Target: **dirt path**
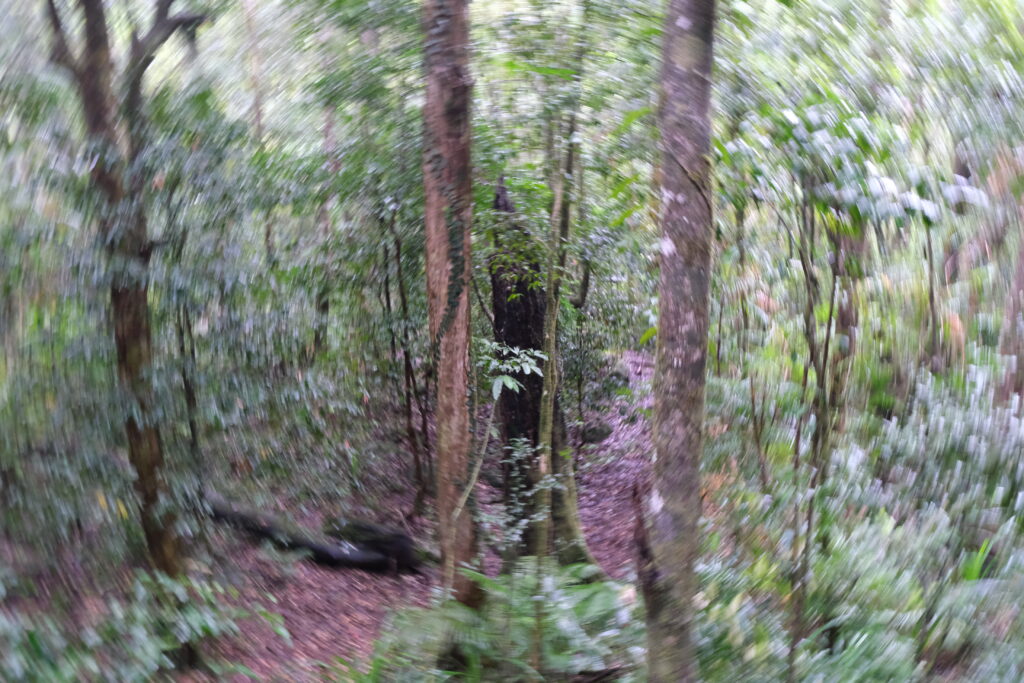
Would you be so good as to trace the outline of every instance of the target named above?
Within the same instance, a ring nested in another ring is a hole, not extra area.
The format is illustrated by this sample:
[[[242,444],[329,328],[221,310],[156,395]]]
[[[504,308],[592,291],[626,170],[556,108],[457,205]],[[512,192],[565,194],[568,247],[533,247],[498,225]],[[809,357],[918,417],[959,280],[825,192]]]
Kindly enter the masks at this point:
[[[388,613],[398,607],[428,604],[436,575],[400,577],[371,575],[366,572],[324,569],[303,561],[286,566],[265,556],[262,551],[239,541],[233,546],[235,570],[240,577],[242,604],[261,603],[281,615],[293,641],[289,645],[266,624],[256,619],[244,621],[241,636],[217,644],[216,654],[242,664],[266,681],[324,681],[322,662],[333,662],[338,657],[361,659],[368,657]],[[613,428],[612,435],[602,443],[584,448],[577,458],[580,512],[592,553],[608,573],[620,579],[629,575],[633,567],[631,490],[634,482],[649,475],[650,433],[643,410],[650,407],[651,358],[630,351],[623,357],[630,372],[632,396],[616,397],[602,416]],[[229,680],[246,682],[253,679],[240,673]],[[268,593],[276,599],[276,604],[265,598]]]
[[[239,600],[245,604],[260,603],[283,617],[285,626],[291,635],[291,644],[287,643],[259,618],[243,622],[241,636],[217,645],[217,654],[230,661],[241,663],[267,681],[324,681],[323,664],[334,664],[338,657],[361,660],[369,656],[384,619],[391,610],[406,606],[427,606],[434,576],[381,576],[359,571],[332,570],[301,561],[291,565],[290,576],[282,576],[281,565],[266,558],[258,548],[246,548],[242,552],[237,565],[248,576]],[[238,674],[229,680],[248,681],[253,678]],[[274,597],[276,603],[265,598],[268,593]]]
[[[602,443],[586,448],[577,456],[577,476],[580,513],[588,544],[595,558],[608,574],[615,578],[626,578],[635,566],[632,528],[634,516],[631,496],[634,483],[647,480],[650,470],[651,433],[644,411],[653,407],[650,385],[653,369],[653,359],[648,355],[627,351],[623,358],[630,372],[630,396],[619,397],[611,402],[610,409],[601,416],[613,429],[612,434]]]

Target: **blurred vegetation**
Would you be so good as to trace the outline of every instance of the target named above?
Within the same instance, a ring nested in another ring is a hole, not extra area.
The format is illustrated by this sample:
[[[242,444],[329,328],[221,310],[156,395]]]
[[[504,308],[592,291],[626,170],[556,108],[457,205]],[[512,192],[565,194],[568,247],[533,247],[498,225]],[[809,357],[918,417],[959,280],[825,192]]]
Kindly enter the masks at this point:
[[[286,636],[278,617],[234,598],[225,553],[207,527],[201,489],[208,485],[259,505],[305,511],[409,512],[414,498],[431,519],[431,376],[423,234],[422,115],[424,85],[419,4],[408,0],[179,1],[205,17],[191,41],[177,34],[158,52],[145,81],[146,147],[132,164],[153,245],[146,280],[153,339],[151,420],[160,425],[167,489],[157,508],[177,511],[175,527],[192,561],[187,577],[145,571],[146,545],[123,425],[138,407],[119,382],[108,292],[120,266],[96,226],[104,208],[90,177],[103,153],[87,138],[73,81],[51,61],[46,3],[0,0],[0,542],[0,678],[13,681],[150,680],[182,645],[236,633],[243,615],[259,613]],[[907,680],[1020,681],[1024,676],[1024,534],[1020,514],[1024,501],[1024,248],[1020,195],[1024,187],[1024,3],[1019,0],[721,0],[718,4],[714,82],[714,243],[697,641],[701,678],[708,680]],[[524,444],[493,440],[489,408],[546,360],[536,350],[503,348],[493,341],[490,274],[496,262],[543,262],[562,125],[573,111],[579,159],[566,188],[574,213],[560,299],[561,406],[572,430],[606,409],[612,396],[648,393],[647,385],[624,387],[612,376],[623,351],[653,353],[658,309],[658,69],[665,2],[650,0],[493,0],[471,4],[474,214],[472,403],[477,456],[491,463],[523,455]],[[488,597],[481,612],[446,603],[393,614],[371,660],[325,664],[336,680],[445,680],[437,655],[454,637],[470,680],[552,680],[602,670],[623,681],[645,681],[643,611],[631,586],[578,565],[540,570],[523,560],[499,576],[470,572]],[[153,2],[106,2],[116,63],[126,61],[133,27],[147,24]],[[522,238],[512,244],[493,196],[503,177]],[[80,36],[79,2],[54,2],[70,34]],[[538,629],[546,635],[539,663],[532,645]],[[588,279],[585,309],[571,304]]]

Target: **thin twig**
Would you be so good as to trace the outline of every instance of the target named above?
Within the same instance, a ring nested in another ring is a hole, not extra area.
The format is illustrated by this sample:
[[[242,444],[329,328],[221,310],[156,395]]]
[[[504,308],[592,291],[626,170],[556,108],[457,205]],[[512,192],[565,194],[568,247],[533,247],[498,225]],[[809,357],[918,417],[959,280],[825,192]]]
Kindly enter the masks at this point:
[[[495,399],[489,414],[484,433],[481,442],[478,456],[469,480],[452,514],[452,526],[454,528],[464,508],[479,477],[487,446],[490,440],[490,433],[497,406],[497,399]]]

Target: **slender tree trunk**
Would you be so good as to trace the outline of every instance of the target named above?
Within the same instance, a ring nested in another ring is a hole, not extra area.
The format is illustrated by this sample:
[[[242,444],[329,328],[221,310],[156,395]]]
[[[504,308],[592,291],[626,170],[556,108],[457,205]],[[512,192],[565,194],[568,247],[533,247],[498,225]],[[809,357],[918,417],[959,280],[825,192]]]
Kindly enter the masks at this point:
[[[322,353],[326,346],[327,327],[330,310],[330,296],[331,274],[327,264],[329,260],[325,246],[324,265],[321,280],[316,296],[316,324],[311,362]],[[334,107],[329,106],[324,108],[324,128],[323,151],[328,160],[328,167],[333,175],[339,172],[340,164],[334,154],[335,150],[334,122],[335,114]],[[333,193],[329,193],[320,208],[318,219],[322,239],[326,245],[330,237],[332,224],[331,211],[335,198]]]
[[[551,515],[553,548],[561,564],[587,563],[598,566],[587,546],[580,519],[574,469],[573,454],[569,446],[564,412],[559,399],[561,383],[557,342],[557,318],[561,292],[561,273],[565,270],[567,244],[570,237],[572,197],[565,184],[574,181],[579,145],[576,139],[577,103],[569,117],[565,162],[562,177],[556,180],[556,201],[562,205],[557,210],[558,226],[556,247],[557,267],[548,277],[548,287],[553,288],[554,316],[549,320],[546,306],[544,330],[546,348],[548,344],[548,322],[552,324],[551,354],[545,347],[547,358],[545,368],[552,368],[554,387],[550,443],[551,473],[558,485],[551,493]],[[580,53],[577,58],[579,65],[578,70],[582,73],[586,41],[581,41]],[[543,417],[545,408],[542,400],[540,438],[545,439]],[[585,302],[585,294],[581,294],[580,305]],[[589,6],[584,5],[584,18]]]
[[[929,330],[929,347],[931,371],[936,373],[941,372],[943,365],[940,344],[940,327],[936,297],[936,280],[933,245],[932,226],[925,226],[926,234],[926,262],[928,282]]]
[[[837,411],[836,426],[841,433],[845,428],[845,396],[847,380],[852,362],[856,354],[859,314],[857,297],[858,282],[862,274],[866,243],[867,225],[855,226],[856,233],[852,235],[846,233],[835,236],[833,241],[835,248],[835,276],[840,282],[842,287],[837,307],[836,320],[836,351],[832,365],[832,402]]]
[[[262,75],[262,67],[259,42],[256,29],[255,18],[255,8],[252,0],[242,0],[246,38],[248,42],[246,57],[250,89],[252,93],[252,98],[251,112],[254,131],[258,141],[262,145],[264,136]]]
[[[248,42],[246,58],[249,84],[252,94],[251,114],[253,128],[258,146],[262,148],[265,143],[265,136],[263,94],[262,81],[263,77],[259,41],[257,33],[253,0],[242,0],[246,38]],[[264,244],[268,263],[272,265],[276,263],[276,256],[273,221],[269,209],[264,217]]]
[[[84,22],[81,56],[74,56],[55,2],[48,1],[47,11],[52,33],[54,61],[69,71],[77,87],[89,138],[103,150],[92,170],[92,185],[105,202],[98,219],[114,272],[111,288],[111,311],[119,381],[133,405],[124,422],[130,461],[136,474],[135,486],[139,497],[141,523],[153,566],[171,576],[181,575],[183,567],[179,538],[175,530],[175,515],[165,509],[166,485],[163,479],[164,457],[150,376],[153,358],[148,292],[148,270],[151,248],[141,196],[141,173],[127,162],[140,158],[145,142],[142,127],[141,80],[157,49],[176,29],[201,22],[201,17],[169,14],[170,3],[160,3],[148,36],[153,36],[152,42],[135,39],[124,77],[126,92],[121,116],[117,110],[113,84],[122,80],[115,76],[104,4],[101,0],[80,0]],[[122,115],[127,125],[128,150],[120,149],[118,123]]]
[[[554,287],[555,318],[553,355],[549,355],[545,367],[551,366],[556,376],[553,422],[551,437],[551,471],[558,485],[551,493],[551,517],[554,549],[560,564],[586,563],[598,566],[586,543],[579,512],[572,451],[569,446],[564,412],[559,399],[561,380],[558,363],[557,332],[557,316],[561,293],[561,273],[565,270],[567,244],[570,237],[572,197],[563,183],[571,183],[574,179],[578,164],[579,144],[576,138],[577,113],[574,109],[570,114],[567,135],[566,157],[561,189],[557,251],[557,267],[553,281],[549,273],[549,287]],[[581,41],[578,70],[582,73],[586,41]],[[579,301],[580,306],[584,305],[586,294],[581,290]],[[584,5],[584,14],[586,18],[589,5]],[[548,329],[545,321],[545,336]],[[542,429],[541,438],[546,433]]]
[[[427,418],[428,414],[420,392],[413,363],[409,326],[410,317],[403,265],[402,242],[396,226],[396,221],[392,220],[389,227],[393,239],[397,286],[402,325],[400,337],[403,360],[404,379],[406,388],[405,405],[407,424],[407,433],[411,441],[416,469],[419,473],[417,481],[418,487],[411,514],[415,516],[420,513],[423,502],[429,492],[428,487],[430,452]],[[412,403],[415,399],[421,422],[418,439],[413,426],[413,418]]]
[[[1006,403],[1014,395],[1024,394],[1024,334],[1021,329],[1024,324],[1024,241],[1022,241],[1017,260],[1016,270],[1007,299],[1006,308],[999,344],[1000,354],[1010,359],[1010,366],[996,390],[996,398],[999,403]]]
[[[508,346],[544,350],[548,287],[534,286],[541,272],[538,263],[528,263],[512,268],[503,259],[491,269],[495,340]],[[551,427],[552,435],[551,473],[561,485],[550,494],[551,533],[557,557],[562,564],[585,562],[596,564],[586,545],[579,514],[571,450],[569,446],[564,412],[556,388]],[[535,374],[516,376],[523,386],[519,392],[503,392],[499,400],[503,440],[506,444],[522,438],[535,448],[540,447],[543,378]],[[506,506],[515,513],[514,524],[526,526],[516,554],[528,554],[536,551],[535,529],[526,523],[539,509],[531,481],[536,478],[537,458],[533,458],[505,464],[504,478]],[[507,214],[514,213],[514,208],[503,182],[499,182],[494,203],[495,210]],[[559,243],[563,243],[569,232],[570,212],[565,209],[566,198],[563,191],[562,204],[557,211]],[[573,150],[567,150],[566,166],[571,170]],[[560,261],[564,259],[564,249],[556,256]],[[585,294],[580,295],[580,305],[585,301]],[[501,241],[496,241],[496,249],[501,249]],[[522,231],[516,225],[511,230]]]
[[[724,307],[721,302],[719,302],[717,320],[717,330],[715,340],[715,375],[720,377],[722,372],[721,367],[721,358],[723,334],[723,329],[722,324]]]
[[[739,276],[745,283],[746,275],[746,212],[744,207],[736,207],[735,214],[737,233],[738,260]],[[746,375],[746,360],[749,331],[749,316],[747,300],[749,292],[741,290],[740,295],[741,320],[740,341],[741,365],[744,369]]]
[[[656,457],[653,485],[647,499],[650,547],[641,549],[641,583],[647,608],[649,680],[658,683],[693,681],[698,677],[692,630],[696,584],[694,565],[699,549],[698,522],[701,511],[699,474],[703,440],[703,421],[709,323],[709,284],[713,233],[710,155],[710,108],[715,0],[670,0],[664,34],[660,120],[663,150],[662,222],[659,331],[655,377],[654,442]]]
[[[456,599],[470,606],[478,605],[483,597],[477,585],[454,570],[457,566],[475,560],[477,544],[472,511],[457,503],[470,483],[468,470],[471,441],[469,409],[469,368],[472,187],[470,158],[472,81],[468,61],[468,0],[424,0],[426,95],[424,109],[425,129],[424,170],[428,309],[432,352],[437,368],[437,465],[436,469],[439,530],[443,569],[443,586],[452,587]]]
[[[555,421],[552,445],[552,473],[559,486],[552,491],[551,515],[553,528],[554,550],[559,563],[565,565],[584,563],[599,567],[586,542],[579,510],[572,449],[569,444],[564,411],[561,406],[559,397],[556,397],[554,417]],[[594,575],[598,578],[604,575]]]
[[[412,398],[414,376],[408,354],[407,339],[401,343],[403,359],[403,377],[402,396],[404,411],[406,435],[410,451],[413,457],[413,478],[417,488],[417,494],[409,516],[418,515],[422,505],[425,488],[425,481],[419,444],[413,419]],[[390,250],[386,241],[383,248],[384,288],[384,298],[392,361],[397,358],[399,346],[398,337],[395,332],[395,319],[392,301],[390,279]],[[401,256],[396,245],[395,262],[400,264]],[[401,273],[400,266],[397,273]]]
[[[559,383],[559,370],[557,360],[557,338],[558,294],[560,281],[559,262],[562,252],[560,245],[562,236],[562,226],[568,219],[563,217],[565,178],[572,166],[572,147],[570,143],[564,168],[561,164],[554,177],[554,200],[547,244],[547,268],[543,328],[543,350],[545,357],[538,430],[537,462],[532,470],[531,483],[537,510],[540,514],[535,515],[531,552],[539,559],[550,555],[552,547],[552,497],[551,488],[547,479],[553,477],[552,464],[555,434],[555,413],[556,399]]]
[[[198,469],[201,465],[200,442],[198,420],[198,404],[194,378],[195,374],[196,358],[195,343],[192,327],[191,317],[187,305],[183,304],[178,308],[177,329],[177,335],[182,368],[180,373],[186,406],[186,414],[189,431],[189,451],[194,467]]]
[[[104,0],[79,0],[83,23],[81,55],[75,55],[54,0],[47,0],[47,13],[52,39],[51,59],[71,75],[79,94],[87,135],[100,151],[91,172],[92,187],[103,201],[97,222],[112,266],[111,309],[119,382],[131,405],[124,421],[129,460],[136,474],[135,487],[139,500],[141,523],[152,567],[174,578],[184,573],[181,543],[175,528],[176,515],[166,507],[167,487],[164,477],[164,456],[151,377],[153,356],[148,295],[149,262],[152,249],[143,200],[143,170],[139,167],[146,144],[142,100],[142,80],[159,47],[178,30],[193,28],[206,19],[200,15],[170,13],[172,0],[161,0],[157,5],[151,26],[144,36],[132,35],[131,49],[123,74],[115,74]],[[176,664],[187,666],[196,663],[196,652],[187,644],[171,654]],[[113,84],[124,84],[124,98],[119,111]]]
[[[381,266],[383,272],[382,285],[382,302],[384,310],[384,319],[387,326],[389,341],[389,349],[388,364],[394,362],[398,355],[398,345],[394,325],[394,313],[392,301],[390,269],[391,265],[390,250],[388,244],[383,242]],[[397,379],[395,383],[397,390]],[[389,371],[389,375],[393,374]]]

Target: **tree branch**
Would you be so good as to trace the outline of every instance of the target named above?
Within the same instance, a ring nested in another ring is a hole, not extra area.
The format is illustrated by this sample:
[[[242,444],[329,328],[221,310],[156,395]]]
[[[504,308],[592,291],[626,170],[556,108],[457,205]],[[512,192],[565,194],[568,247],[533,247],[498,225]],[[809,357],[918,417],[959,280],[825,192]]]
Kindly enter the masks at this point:
[[[125,91],[124,112],[128,123],[130,146],[130,158],[134,158],[140,146],[139,135],[142,82],[146,71],[151,64],[157,51],[174,33],[180,29],[192,34],[199,25],[206,21],[207,15],[190,13],[169,14],[173,0],[157,0],[152,26],[142,38],[132,32],[130,58],[124,75]]]
[[[488,309],[479,288],[475,277],[472,277],[472,282],[473,288],[478,300],[478,303],[484,315],[490,323],[493,330],[495,324],[494,317]]]
[[[79,66],[77,60],[71,51],[63,24],[54,0],[47,0],[47,16],[53,38],[53,43],[51,47],[50,59],[54,64],[70,71],[75,78],[79,79]]]
[[[173,16],[163,16],[157,15],[152,26],[145,36],[137,43],[139,50],[136,59],[140,60],[151,59],[159,48],[179,29],[186,30],[193,29],[207,20],[207,15],[195,13],[180,13]]]
[[[580,310],[585,306],[590,287],[591,273],[591,263],[589,259],[584,259],[583,264],[583,270],[579,287],[578,292],[569,299],[570,303],[575,309]]]
[[[180,13],[170,16],[170,10],[173,0],[158,0],[154,14],[153,24],[141,39],[133,33],[131,44],[131,57],[126,74],[126,80],[129,86],[129,92],[140,84],[142,77],[152,62],[157,50],[179,29],[191,31],[207,20],[207,15],[195,13]]]

